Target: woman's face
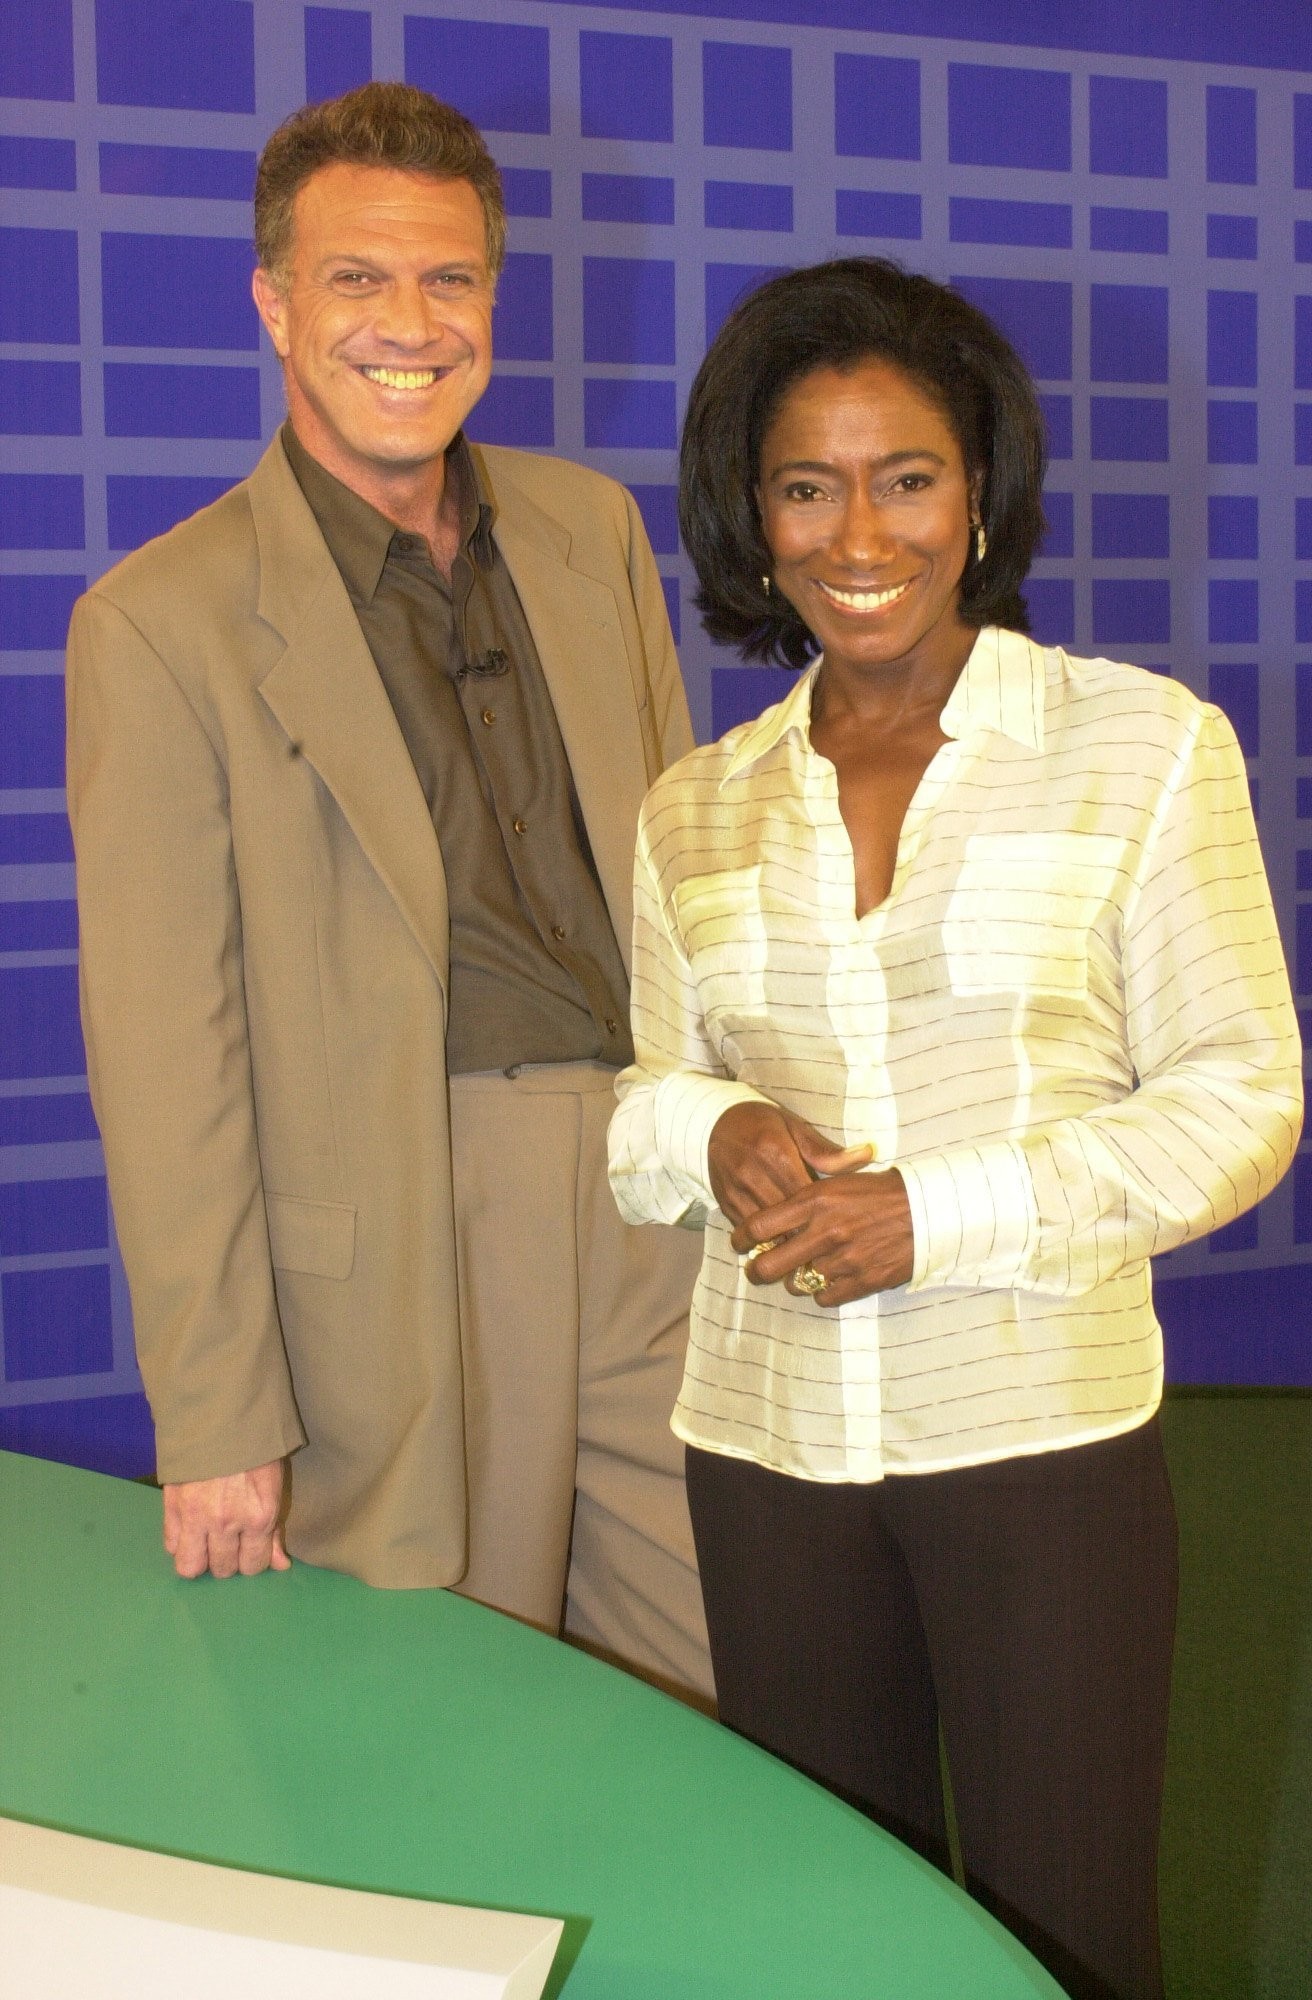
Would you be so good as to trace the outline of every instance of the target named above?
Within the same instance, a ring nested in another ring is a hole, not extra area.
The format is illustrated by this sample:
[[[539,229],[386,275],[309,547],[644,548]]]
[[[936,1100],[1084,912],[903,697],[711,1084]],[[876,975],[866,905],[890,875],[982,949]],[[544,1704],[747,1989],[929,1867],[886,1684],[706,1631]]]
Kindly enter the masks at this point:
[[[786,393],[762,442],[758,497],[764,536],[772,558],[774,586],[788,599],[824,650],[828,665],[862,670],[890,666],[959,667],[965,630],[958,620],[959,585],[969,553],[973,494],[959,445],[943,412],[913,380],[890,363],[872,356],[849,369],[821,368],[801,378]]]

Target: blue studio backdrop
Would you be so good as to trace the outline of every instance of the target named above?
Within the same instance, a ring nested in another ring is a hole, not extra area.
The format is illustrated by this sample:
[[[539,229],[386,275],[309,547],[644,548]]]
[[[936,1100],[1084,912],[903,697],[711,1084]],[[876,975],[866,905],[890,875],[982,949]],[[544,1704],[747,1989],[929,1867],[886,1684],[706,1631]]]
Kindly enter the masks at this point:
[[[1272,884],[1305,1020],[1312,1005],[1312,11],[1303,0],[1101,0],[759,0],[582,6],[567,0],[374,0],[370,6],[255,0],[0,0],[0,1075],[0,1443],[124,1472],[149,1471],[153,1455],[78,1029],[73,868],[63,795],[62,644],[72,599],[115,560],[243,477],[282,416],[281,382],[249,299],[249,201],[258,146],[288,110],[373,77],[407,77],[459,105],[484,129],[504,171],[513,235],[496,318],[497,375],[470,428],[477,437],[587,458],[636,491],[661,567],[701,736],[775,699],[785,676],[737,665],[699,632],[675,523],[675,453],[681,410],[704,347],[736,297],[767,272],[849,251],[888,253],[957,285],[1007,329],[1040,381],[1049,427],[1048,536],[1029,591],[1039,636],[1173,673],[1228,710],[1247,755]],[[1170,1370],[1175,1381],[1312,1385],[1308,1268],[1312,1260],[1312,1147],[1264,1209],[1158,1266]]]

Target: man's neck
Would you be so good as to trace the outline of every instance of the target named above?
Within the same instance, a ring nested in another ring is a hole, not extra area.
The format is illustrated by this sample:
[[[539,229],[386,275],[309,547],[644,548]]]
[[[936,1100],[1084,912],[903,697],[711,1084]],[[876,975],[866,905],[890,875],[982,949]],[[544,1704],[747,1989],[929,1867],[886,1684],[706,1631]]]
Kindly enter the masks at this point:
[[[431,484],[413,491],[388,485],[385,491],[370,491],[355,483],[353,488],[403,531],[423,537],[434,565],[448,580],[461,542],[461,497],[458,477],[448,475],[445,459],[439,466],[440,479],[435,494]]]
[[[306,439],[292,420],[292,427],[303,450],[333,476],[400,529],[424,539],[435,567],[448,578],[460,546],[462,498],[457,477],[449,477],[446,455],[414,467],[400,467],[383,471],[334,448],[331,440]]]

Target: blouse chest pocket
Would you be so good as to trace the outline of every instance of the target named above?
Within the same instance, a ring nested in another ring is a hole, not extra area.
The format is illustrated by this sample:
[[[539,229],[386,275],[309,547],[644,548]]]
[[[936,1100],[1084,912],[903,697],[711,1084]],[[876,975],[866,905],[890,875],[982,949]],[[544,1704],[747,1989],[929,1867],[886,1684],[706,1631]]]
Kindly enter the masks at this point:
[[[759,1011],[765,1007],[765,980],[768,948],[766,926],[761,903],[761,869],[759,864],[746,868],[687,877],[674,888],[673,899],[678,931],[708,1019]]]
[[[1078,999],[1087,993],[1090,933],[1115,891],[1124,854],[1124,840],[1096,833],[977,833],[967,840],[962,866],[944,917],[942,935],[952,992],[960,998],[1002,993]]]

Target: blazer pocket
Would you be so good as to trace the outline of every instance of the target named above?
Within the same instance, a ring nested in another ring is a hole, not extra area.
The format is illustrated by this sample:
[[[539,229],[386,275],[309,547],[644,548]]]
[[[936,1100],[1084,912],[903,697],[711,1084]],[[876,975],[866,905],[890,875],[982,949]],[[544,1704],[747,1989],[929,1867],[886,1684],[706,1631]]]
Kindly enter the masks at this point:
[[[353,1206],[266,1193],[266,1208],[273,1266],[277,1269],[308,1274],[341,1281],[349,1277],[354,1263],[356,1210]]]

